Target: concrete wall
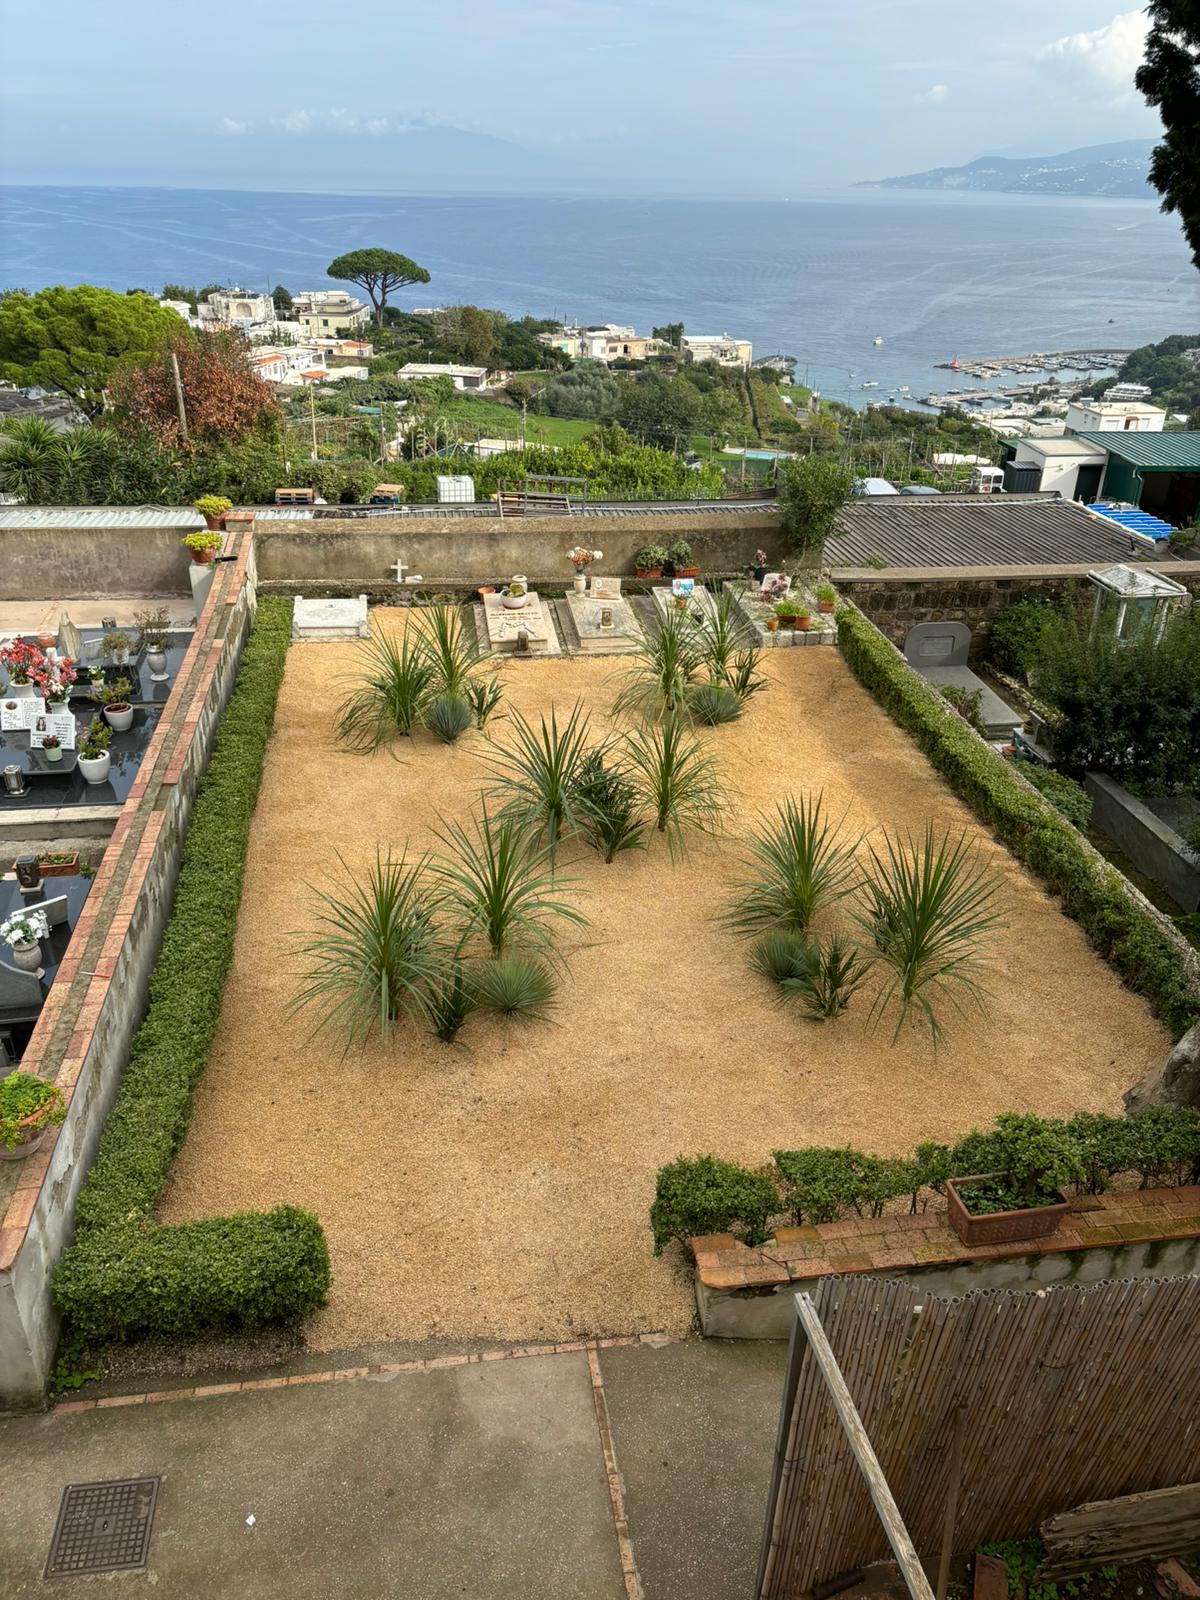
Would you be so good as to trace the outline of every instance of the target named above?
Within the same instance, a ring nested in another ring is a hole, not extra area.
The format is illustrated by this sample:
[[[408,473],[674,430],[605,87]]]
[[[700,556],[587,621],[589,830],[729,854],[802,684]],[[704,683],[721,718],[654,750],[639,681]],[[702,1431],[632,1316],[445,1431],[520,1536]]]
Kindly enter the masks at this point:
[[[215,729],[229,696],[256,600],[252,550],[244,582],[233,604],[223,590],[214,589],[210,611],[197,630],[197,648],[203,652],[200,689],[186,685],[203,700],[164,711],[180,724],[180,740],[170,751],[164,742],[157,782],[127,800],[122,820],[140,818],[145,831],[118,833],[93,886],[84,917],[96,899],[115,907],[96,972],[68,980],[61,971],[23,1065],[71,1087],[67,1118],[58,1133],[20,1241],[0,1258],[0,1409],[41,1404],[59,1330],[50,1295],[50,1275],[72,1232],[75,1199],[92,1160],[123,1071],[131,1039],[144,1013],[149,978],[173,900],[180,855],[199,778],[206,765]],[[102,986],[102,998],[93,1001],[91,987],[75,1031],[62,1036],[71,1025],[57,1026],[59,1008],[74,982]],[[67,961],[90,936],[81,926],[75,930]],[[64,1077],[65,1056],[79,1050],[82,1055]],[[10,1233],[11,1204],[0,1236]],[[198,720],[185,724],[184,712]]]
[[[190,525],[177,527],[134,527],[118,525],[80,528],[0,528],[0,600],[96,598],[126,594],[174,596],[188,592],[188,552],[179,545],[183,535],[196,530]]]
[[[1179,834],[1115,781],[1099,773],[1088,773],[1084,785],[1093,802],[1093,821],[1096,827],[1109,836],[1138,869],[1164,888],[1182,909],[1189,912],[1200,909],[1200,865],[1187,849]]]
[[[263,585],[282,584],[303,591],[308,583],[376,593],[380,585],[394,586],[393,563],[401,556],[412,574],[421,574],[427,587],[496,584],[519,572],[545,587],[568,588],[573,574],[564,553],[576,543],[604,550],[598,570],[614,575],[633,574],[633,554],[644,544],[687,539],[703,572],[732,573],[749,565],[757,548],[765,548],[772,564],[782,559],[786,547],[775,511],[728,512],[615,514],[611,517],[443,518],[403,516],[286,521],[264,520],[255,525],[258,572]]]
[[[901,1281],[940,1296],[959,1296],[980,1289],[1034,1290],[1053,1284],[1088,1285],[1112,1279],[1143,1279],[1200,1272],[1200,1238],[1144,1242],[970,1262],[946,1267],[889,1268],[863,1275]],[[707,1337],[768,1340],[789,1338],[795,1319],[792,1298],[807,1285],[795,1282],[763,1289],[709,1289],[697,1278],[695,1288],[702,1332]]]

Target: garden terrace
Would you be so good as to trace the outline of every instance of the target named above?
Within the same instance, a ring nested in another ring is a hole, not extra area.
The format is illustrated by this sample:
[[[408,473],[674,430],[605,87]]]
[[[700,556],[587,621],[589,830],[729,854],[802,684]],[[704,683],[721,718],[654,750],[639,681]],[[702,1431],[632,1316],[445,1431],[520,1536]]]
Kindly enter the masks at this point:
[[[905,1153],[922,1139],[952,1139],[1002,1111],[1119,1111],[1121,1092],[1164,1056],[1172,1041],[1144,999],[1124,987],[1047,892],[978,822],[831,649],[765,652],[760,665],[769,683],[738,722],[702,733],[732,788],[727,837],[696,843],[674,863],[660,840],[607,866],[572,843],[559,852],[591,927],[563,941],[571,956],[553,1023],[523,1027],[473,1016],[454,1048],[403,1022],[386,1042],[342,1054],[338,1036],[314,1033],[314,1013],[290,1009],[300,979],[287,934],[313,935],[317,903],[301,886],[364,881],[379,852],[432,849],[439,817],[464,823],[487,779],[482,733],[442,746],[425,734],[363,756],[338,745],[334,724],[339,678],[360,666],[355,643],[300,644],[290,649],[251,837],[232,968],[190,1128],[158,1212],[165,1223],[290,1202],[316,1212],[328,1236],[334,1277],[329,1305],[309,1327],[311,1344],[328,1350],[391,1338],[496,1338],[520,1341],[690,1326],[693,1298],[680,1264],[654,1260],[646,1218],[658,1168],[682,1153],[709,1151],[753,1165],[772,1147],[848,1143],[881,1155]],[[944,1013],[946,1038],[935,1055],[926,1031],[871,1029],[861,995],[839,1021],[811,1026],[748,967],[746,945],[718,922],[739,872],[735,843],[785,795],[819,791],[848,829],[965,832],[997,879],[1002,928],[993,938],[988,1019]],[[604,729],[620,660],[568,658],[503,663],[504,709],[563,717],[581,699]],[[396,637],[413,613],[378,610],[374,627]],[[512,741],[503,715],[488,726],[497,743]]]

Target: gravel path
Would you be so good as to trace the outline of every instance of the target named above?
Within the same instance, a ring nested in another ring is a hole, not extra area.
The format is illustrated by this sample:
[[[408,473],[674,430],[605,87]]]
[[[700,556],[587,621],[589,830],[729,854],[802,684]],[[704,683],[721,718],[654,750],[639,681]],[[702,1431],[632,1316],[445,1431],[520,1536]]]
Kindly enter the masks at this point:
[[[296,982],[284,939],[312,916],[304,887],[346,863],[363,872],[380,848],[428,848],[436,812],[465,817],[483,778],[479,734],[450,749],[421,737],[402,753],[357,757],[337,748],[329,719],[339,675],[355,666],[354,645],[306,644],[291,649],[251,841],[235,954],[214,1049],[162,1214],[168,1222],[291,1200],[317,1211],[329,1235],[335,1277],[331,1304],[309,1330],[312,1345],[330,1350],[384,1338],[549,1339],[689,1326],[692,1294],[679,1264],[653,1258],[646,1216],[657,1166],[680,1153],[710,1152],[758,1164],[773,1148],[848,1141],[882,1154],[903,1154],[922,1138],[956,1136],[1007,1108],[1065,1115],[1078,1107],[1118,1112],[1121,1091],[1163,1055],[1171,1041],[1147,1009],[1087,948],[1082,933],[976,823],[830,649],[765,653],[770,686],[740,723],[709,734],[738,796],[742,824],[787,792],[818,787],[855,828],[945,826],[974,832],[1002,879],[1001,907],[1009,928],[996,937],[989,1020],[951,1018],[937,1058],[917,1032],[890,1049],[887,1031],[870,1032],[862,996],[843,1020],[819,1028],[780,1008],[715,921],[736,867],[735,840],[702,844],[677,866],[658,843],[607,868],[591,855],[573,865],[592,926],[562,989],[557,1024],[524,1030],[476,1017],[451,1048],[412,1030],[346,1059],[284,1008]],[[529,715],[582,698],[603,722],[619,660],[507,663],[508,700]],[[376,625],[402,627],[405,612],[375,611]]]

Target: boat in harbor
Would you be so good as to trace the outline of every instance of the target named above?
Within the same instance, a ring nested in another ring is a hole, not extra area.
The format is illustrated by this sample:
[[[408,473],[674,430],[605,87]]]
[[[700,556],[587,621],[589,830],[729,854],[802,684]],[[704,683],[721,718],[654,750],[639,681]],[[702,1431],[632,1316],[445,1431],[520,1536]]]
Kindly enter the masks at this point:
[[[875,389],[879,387],[878,381],[874,380],[867,380],[861,384],[862,389]]]
[[[876,346],[881,346],[884,342],[883,337],[881,336],[875,336],[872,343]]]

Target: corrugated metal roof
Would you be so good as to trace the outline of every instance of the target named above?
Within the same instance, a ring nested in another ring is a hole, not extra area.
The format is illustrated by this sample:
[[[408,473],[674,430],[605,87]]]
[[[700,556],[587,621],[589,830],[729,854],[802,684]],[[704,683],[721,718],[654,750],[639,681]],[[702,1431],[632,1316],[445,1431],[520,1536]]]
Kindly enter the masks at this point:
[[[0,528],[59,529],[102,527],[158,527],[196,529],[204,527],[204,518],[192,507],[109,507],[103,506],[81,507],[8,506],[0,510]]]
[[[1134,466],[1162,470],[1200,471],[1200,431],[1182,430],[1171,432],[1080,431],[1076,436],[1102,447],[1112,456]]]
[[[1048,495],[1003,495],[990,496],[892,497],[852,501],[838,515],[838,526],[827,543],[827,559],[832,567],[886,566],[911,568],[940,567],[997,568],[1035,566],[1057,567],[1112,563],[1136,548],[1138,560],[1152,560],[1159,553],[1144,540],[1125,535],[1075,502]]]

